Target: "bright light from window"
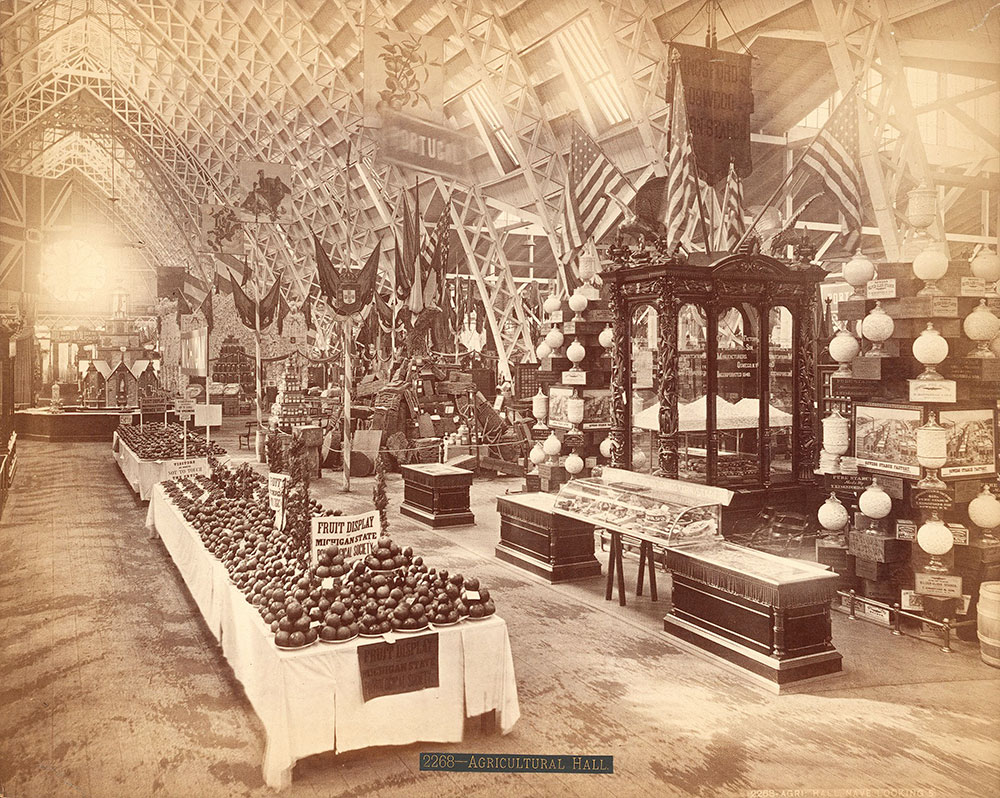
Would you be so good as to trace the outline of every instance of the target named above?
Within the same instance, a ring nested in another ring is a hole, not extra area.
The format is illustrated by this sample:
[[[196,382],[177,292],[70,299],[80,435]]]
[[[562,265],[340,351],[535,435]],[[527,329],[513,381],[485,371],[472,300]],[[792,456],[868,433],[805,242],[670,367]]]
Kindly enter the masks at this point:
[[[107,279],[107,268],[104,259],[94,246],[82,240],[60,240],[45,247],[42,254],[40,281],[43,288],[52,296],[58,300],[66,302],[82,302],[90,299],[105,286]]]
[[[558,34],[563,49],[568,59],[580,77],[583,88],[591,93],[602,113],[611,125],[623,123],[630,118],[624,96],[599,43],[590,19],[586,17],[581,17]]]
[[[494,105],[488,95],[484,86],[480,82],[469,91],[469,99],[475,108],[492,140],[501,147],[515,167],[519,164],[515,153],[514,148],[507,132],[504,128]]]

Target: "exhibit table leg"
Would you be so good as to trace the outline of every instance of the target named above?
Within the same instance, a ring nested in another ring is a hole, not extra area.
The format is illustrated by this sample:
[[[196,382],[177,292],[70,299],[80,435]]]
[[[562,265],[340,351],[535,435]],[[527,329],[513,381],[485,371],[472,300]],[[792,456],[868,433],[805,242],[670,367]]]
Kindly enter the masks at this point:
[[[644,568],[648,569],[650,596],[652,601],[657,601],[658,599],[655,570],[655,565],[652,541],[642,540],[640,546],[640,553],[638,573],[636,595],[642,596],[644,577]]]

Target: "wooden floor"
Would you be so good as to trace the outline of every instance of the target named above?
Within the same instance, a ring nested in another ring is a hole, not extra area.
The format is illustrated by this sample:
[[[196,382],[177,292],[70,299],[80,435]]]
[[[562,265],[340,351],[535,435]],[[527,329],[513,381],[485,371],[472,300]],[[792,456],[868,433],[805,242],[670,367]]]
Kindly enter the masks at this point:
[[[585,796],[749,796],[758,790],[795,795],[1000,796],[1000,672],[981,663],[975,644],[959,642],[950,656],[926,641],[894,638],[881,628],[835,616],[834,638],[844,657],[845,672],[788,695],[775,696],[734,672],[677,645],[660,630],[669,579],[661,574],[661,602],[630,598],[627,609],[604,601],[601,578],[565,586],[548,585],[491,556],[497,537],[496,495],[517,487],[515,479],[476,483],[473,488],[477,527],[433,532],[397,515],[401,483],[391,480],[393,536],[425,553],[430,563],[480,576],[496,597],[500,614],[508,620],[523,718],[507,737],[478,737],[453,746],[416,746],[312,757],[297,764],[288,796]],[[163,548],[143,531],[145,507],[135,500],[112,460],[109,444],[53,444],[21,440],[18,481],[0,528],[0,798],[49,798],[53,796],[207,798],[272,794],[262,783],[263,731]],[[432,774],[418,772],[417,755],[422,749],[489,753],[614,755],[615,773],[605,776]],[[318,495],[353,510],[370,502],[371,480],[356,480],[351,495],[340,494],[340,476],[330,474],[317,485]],[[227,425],[227,441],[236,450],[235,428]],[[634,586],[635,559],[625,565]]]

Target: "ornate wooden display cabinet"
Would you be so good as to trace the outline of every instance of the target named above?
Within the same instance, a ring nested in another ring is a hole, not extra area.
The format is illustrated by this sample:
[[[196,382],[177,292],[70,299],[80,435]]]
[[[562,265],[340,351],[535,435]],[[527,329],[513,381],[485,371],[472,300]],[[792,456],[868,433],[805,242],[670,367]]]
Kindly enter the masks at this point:
[[[817,284],[826,274],[816,266],[785,263],[761,254],[734,254],[715,259],[697,253],[685,261],[616,245],[608,253],[618,268],[606,273],[614,334],[611,380],[611,419],[612,465],[627,468],[643,464],[663,476],[730,488],[737,494],[723,514],[723,530],[726,535],[753,521],[763,507],[801,510],[815,479],[814,362],[815,357]],[[649,384],[648,375],[637,375],[637,364],[642,362],[636,343],[646,339],[654,366],[648,407],[642,407],[641,386]],[[638,452],[647,444],[652,457]]]

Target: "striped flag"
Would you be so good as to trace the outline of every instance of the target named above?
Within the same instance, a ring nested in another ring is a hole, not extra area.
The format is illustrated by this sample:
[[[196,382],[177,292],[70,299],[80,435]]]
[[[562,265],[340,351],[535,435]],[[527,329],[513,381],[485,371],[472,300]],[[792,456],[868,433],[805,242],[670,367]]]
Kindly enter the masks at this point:
[[[239,280],[240,286],[245,285],[249,276],[249,270],[246,263],[246,258],[231,254],[214,254],[215,270],[214,284],[220,293],[232,293],[231,275],[235,275]]]
[[[621,206],[611,200],[612,196],[626,206],[635,196],[635,189],[624,175],[610,160],[601,148],[578,123],[574,121],[571,140],[569,173],[566,186],[567,193],[564,211],[566,244],[569,250],[577,250],[593,237],[597,238],[604,233],[621,213]]]
[[[698,218],[696,171],[681,74],[677,64],[679,57],[675,57],[674,84],[670,115],[670,146],[667,159],[667,178],[665,223],[667,230],[668,245],[673,246],[679,243],[690,249],[694,228],[693,222]]]
[[[729,171],[724,190],[721,212],[721,224],[719,228],[719,237],[716,248],[721,251],[730,251],[742,237],[746,227],[743,215],[743,194],[742,183],[735,169],[734,162],[730,161]]]
[[[858,166],[859,158],[859,139],[856,95],[852,90],[840,103],[802,157],[802,164],[820,175],[828,192],[833,195],[845,218],[852,244],[859,240],[862,224],[861,207],[862,203],[861,178]]]

